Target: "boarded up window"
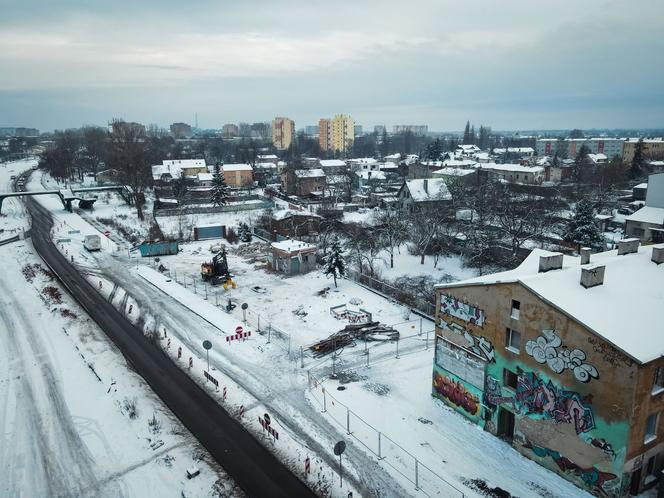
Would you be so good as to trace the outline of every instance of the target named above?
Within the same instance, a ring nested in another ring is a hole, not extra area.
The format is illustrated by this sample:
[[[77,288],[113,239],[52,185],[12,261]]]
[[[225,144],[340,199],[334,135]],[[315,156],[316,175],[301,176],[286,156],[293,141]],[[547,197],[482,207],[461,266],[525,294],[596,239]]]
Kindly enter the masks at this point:
[[[439,337],[438,336],[436,344],[436,351],[435,360],[437,365],[455,375],[466,382],[482,390],[484,389],[485,365],[485,361],[463,349]]]

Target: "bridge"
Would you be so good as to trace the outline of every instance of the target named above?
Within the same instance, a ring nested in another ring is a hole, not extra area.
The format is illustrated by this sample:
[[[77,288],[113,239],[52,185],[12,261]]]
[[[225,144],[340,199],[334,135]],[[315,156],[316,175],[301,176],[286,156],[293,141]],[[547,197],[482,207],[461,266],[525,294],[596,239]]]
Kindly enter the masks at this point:
[[[0,214],[2,211],[2,205],[5,198],[14,197],[44,195],[57,195],[60,199],[65,209],[72,212],[72,203],[77,200],[79,203],[79,207],[90,210],[97,199],[96,197],[87,198],[76,194],[83,194],[87,192],[96,192],[113,190],[118,192],[119,194],[127,204],[132,205],[135,201],[135,195],[132,187],[125,185],[108,185],[110,186],[94,187],[68,188],[57,190],[29,191],[9,192],[0,192]]]

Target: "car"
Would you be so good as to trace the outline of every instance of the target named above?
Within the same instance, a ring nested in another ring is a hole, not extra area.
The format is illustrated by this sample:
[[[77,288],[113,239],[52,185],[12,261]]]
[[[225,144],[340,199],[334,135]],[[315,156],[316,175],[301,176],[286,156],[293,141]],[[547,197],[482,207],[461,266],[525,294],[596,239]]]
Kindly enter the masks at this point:
[[[634,213],[634,212],[632,209],[625,207],[621,208],[620,208],[617,210],[618,214],[626,215],[630,215]]]

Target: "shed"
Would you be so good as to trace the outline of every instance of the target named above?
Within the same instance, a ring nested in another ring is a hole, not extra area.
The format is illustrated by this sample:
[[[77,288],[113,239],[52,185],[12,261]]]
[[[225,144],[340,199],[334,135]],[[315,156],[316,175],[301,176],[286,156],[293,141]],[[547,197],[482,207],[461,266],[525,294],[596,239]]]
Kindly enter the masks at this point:
[[[289,239],[284,241],[271,243],[271,251],[268,257],[268,267],[273,270],[282,272],[288,275],[295,275],[305,273],[315,269],[316,265],[316,246],[301,241]]]
[[[194,227],[194,240],[200,240],[211,239],[224,238],[226,234],[226,228],[224,225],[216,224],[208,224],[206,225],[198,225]]]

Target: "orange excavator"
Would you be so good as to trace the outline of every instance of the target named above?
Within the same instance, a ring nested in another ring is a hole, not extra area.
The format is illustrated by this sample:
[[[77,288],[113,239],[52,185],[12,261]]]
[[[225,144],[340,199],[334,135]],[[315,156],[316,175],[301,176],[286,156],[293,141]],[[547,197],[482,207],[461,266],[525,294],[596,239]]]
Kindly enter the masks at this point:
[[[234,289],[238,287],[229,272],[225,248],[223,249],[214,256],[211,262],[206,262],[201,265],[201,276],[204,282],[209,282],[213,285],[222,285],[226,291],[231,287]]]

